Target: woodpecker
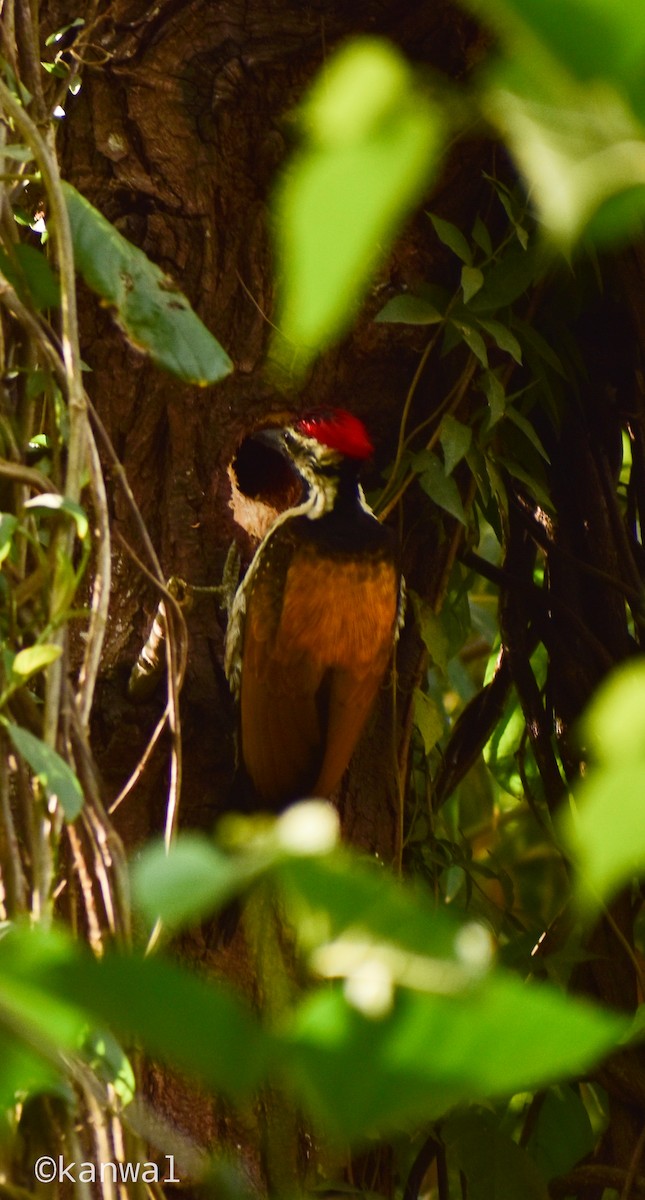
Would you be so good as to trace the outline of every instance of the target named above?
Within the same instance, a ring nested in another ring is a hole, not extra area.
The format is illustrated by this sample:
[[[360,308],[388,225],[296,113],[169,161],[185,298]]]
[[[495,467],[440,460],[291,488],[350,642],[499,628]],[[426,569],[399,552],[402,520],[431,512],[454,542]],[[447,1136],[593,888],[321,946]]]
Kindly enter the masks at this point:
[[[239,706],[240,758],[260,800],[274,810],[305,796],[329,797],[338,786],[373,707],[390,660],[401,609],[401,583],[395,537],[376,518],[366,502],[359,481],[360,467],[374,450],[362,421],[346,411],[334,409],[309,413],[285,428],[262,431],[257,437],[286,455],[303,482],[303,500],[276,519],[258,548],[235,597],[228,626],[225,662],[226,674]]]

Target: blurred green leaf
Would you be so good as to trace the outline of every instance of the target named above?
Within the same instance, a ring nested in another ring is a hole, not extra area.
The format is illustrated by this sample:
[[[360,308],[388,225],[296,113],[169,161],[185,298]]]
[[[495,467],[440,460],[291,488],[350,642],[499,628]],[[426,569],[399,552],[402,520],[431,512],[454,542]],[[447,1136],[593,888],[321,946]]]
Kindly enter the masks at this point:
[[[14,534],[18,525],[18,519],[12,514],[0,513],[0,564],[4,561],[10,553],[12,548]]]
[[[368,38],[345,44],[327,66],[323,84],[315,85],[300,118],[304,141],[280,181],[273,201],[282,296],[279,324],[284,339],[301,349],[302,361],[324,347],[346,327],[368,285],[375,267],[383,258],[404,217],[420,195],[435,169],[442,137],[442,119],[438,110],[415,84],[413,73],[397,50],[387,43]],[[372,82],[376,76],[380,82],[376,93]]]
[[[247,878],[240,864],[220,851],[204,835],[183,833],[167,853],[162,841],[148,844],[132,867],[132,885],[134,902],[151,921],[160,918],[165,926],[173,930],[194,922],[223,905],[240,890],[242,878]]]
[[[245,1005],[229,988],[204,980],[192,972],[162,959],[108,953],[99,961],[58,934],[56,953],[50,953],[41,933],[30,948],[31,932],[18,932],[0,941],[0,977],[19,993],[40,995],[41,1021],[46,1022],[50,1009],[72,1007],[82,1012],[85,1025],[88,1019],[107,1026],[122,1038],[137,1040],[146,1050],[197,1079],[237,1099],[247,1098],[266,1072],[270,1043]]]
[[[61,1085],[61,1076],[54,1066],[29,1048],[17,1035],[12,1022],[10,1029],[4,1030],[2,1008],[0,1003],[0,1142],[3,1142],[2,1109],[12,1109],[17,1100],[24,1103],[25,1098],[42,1093],[52,1093],[58,1091]]]
[[[645,132],[620,94],[603,81],[580,85],[553,71],[539,70],[530,57],[517,58],[497,66],[486,101],[488,114],[503,135],[524,176],[544,227],[556,244],[567,250],[581,237],[587,225],[603,204],[614,196],[645,183]],[[602,226],[596,221],[596,235],[602,236]],[[641,189],[641,197],[645,206],[645,189]]]
[[[383,866],[339,849],[328,857],[286,860],[278,867],[277,876],[285,892],[290,917],[306,948],[318,952],[320,947],[344,938],[366,940],[372,944],[395,948],[396,952],[429,955],[442,962],[455,959],[455,944],[461,929],[451,914],[437,908],[433,898],[425,888],[408,884],[404,886]]]
[[[569,846],[579,866],[578,895],[584,907],[591,910],[608,900],[625,884],[645,874],[645,823],[643,819],[643,795],[645,787],[645,762],[631,759],[624,763],[615,763],[608,767],[599,767],[590,773],[576,791],[576,810],[563,818],[563,829]]]
[[[641,0],[626,0],[618,6],[611,0],[489,0],[472,0],[471,4],[488,22],[492,21],[511,52],[538,55],[539,68],[543,71],[550,55],[553,65],[570,72],[581,82],[591,82],[598,79],[611,80],[619,89],[627,94],[637,110],[641,112],[645,91],[642,66],[645,55],[645,33]]]
[[[613,671],[596,692],[581,721],[580,733],[585,745],[598,760],[609,765],[619,765],[627,763],[645,763],[645,663],[642,658],[633,658],[622,664]]]
[[[67,821],[72,821],[77,818],[83,806],[84,796],[78,779],[65,760],[54,750],[27,730],[1,718],[16,749],[40,781],[48,797],[59,803]]]
[[[227,376],[233,368],[230,358],[194,312],[186,298],[171,279],[140,250],[124,238],[112,224],[69,184],[63,186],[71,226],[76,264],[88,286],[115,310],[116,317],[125,334],[134,346],[149,353],[155,363],[188,383],[204,386],[218,382]]]
[[[82,1006],[74,996],[55,996],[42,986],[40,972],[61,961],[66,961],[69,943],[67,937],[56,930],[47,932],[40,928],[25,927],[6,930],[0,941],[0,1024],[31,1052],[39,1055],[55,1071],[59,1054],[75,1052],[79,1049],[87,1031],[87,1017]]]
[[[340,989],[317,992],[302,1003],[284,1037],[289,1050],[285,1063],[307,1106],[331,1133],[342,1140],[363,1137],[415,1117],[434,1119],[459,1102],[506,1096],[520,1090],[534,1090],[564,1076],[579,1074],[592,1067],[616,1045],[626,1025],[625,1018],[607,1013],[543,985],[525,984],[514,977],[497,972],[458,994],[437,995],[400,991],[390,1012],[379,1019],[364,1016],[349,1005]]]
[[[15,143],[2,146],[1,151],[2,156],[18,162],[24,163],[32,161],[34,156],[32,148],[24,144]]]
[[[12,664],[12,675],[25,680],[58,659],[62,652],[59,646],[48,644],[39,644],[22,650],[17,653]]]
[[[589,769],[575,796],[575,802],[570,812],[563,816],[563,830],[580,868],[578,894],[582,904],[591,909],[612,896],[621,886],[645,872],[645,824],[642,818],[642,798],[645,778],[645,667],[641,659],[628,660],[615,670],[599,689],[582,719],[580,733],[587,747],[600,765]]]
[[[89,529],[88,519],[84,509],[77,503],[57,493],[42,493],[26,501],[24,505],[25,510],[40,512],[51,512],[62,513],[71,517],[75,523],[78,536],[82,540],[86,539]]]
[[[57,307],[60,302],[60,291],[58,282],[43,252],[30,245],[19,243],[12,247],[11,256],[0,248],[0,269],[23,302],[34,306],[38,312],[50,307]]]
[[[396,112],[410,85],[409,68],[407,62],[388,41],[375,38],[357,38],[347,42],[326,64],[325,69],[315,80],[302,108],[302,122],[313,142],[334,147],[343,144],[358,144],[376,130]]]
[[[132,1102],[136,1089],[136,1081],[132,1067],[122,1048],[110,1032],[92,1029],[82,1045],[83,1056],[99,1078],[112,1086],[122,1105],[126,1105]]]

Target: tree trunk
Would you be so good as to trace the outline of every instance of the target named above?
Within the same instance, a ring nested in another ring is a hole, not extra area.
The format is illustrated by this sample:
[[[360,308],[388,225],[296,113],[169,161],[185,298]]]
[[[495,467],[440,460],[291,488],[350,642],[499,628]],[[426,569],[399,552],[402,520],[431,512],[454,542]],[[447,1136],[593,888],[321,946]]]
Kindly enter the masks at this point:
[[[231,508],[231,463],[238,466],[237,484],[245,484],[243,461],[235,458],[249,433],[274,415],[323,404],[342,404],[366,419],[377,447],[372,486],[394,455],[403,403],[426,339],[417,330],[371,321],[393,291],[445,276],[448,267],[423,211],[410,220],[350,336],[316,363],[298,396],[280,393],[264,369],[273,311],[268,199],[289,141],[289,116],[309,81],[341,38],[354,33],[384,34],[400,44],[414,61],[462,78],[484,53],[484,40],[468,18],[442,1],[365,0],[300,3],[296,0],[165,0],[153,6],[134,0],[116,0],[96,17],[80,94],[70,104],[61,132],[66,176],[128,237],[174,278],[234,360],[235,372],[218,387],[204,390],[178,385],[128,347],[109,313],[88,295],[82,311],[83,354],[91,369],[87,387],[126,472],[165,572],[199,585],[219,584],[230,543],[237,540],[247,561],[253,542]],[[522,592],[509,587],[505,634],[512,647],[510,671],[541,750],[546,794],[558,772],[550,746],[554,715],[564,767],[574,776],[578,762],[567,733],[609,666],[631,652],[621,592],[597,574],[625,579],[626,564],[612,510],[613,454],[618,419],[610,395],[618,352],[607,352],[608,361],[593,367],[594,385],[579,401],[549,448],[558,519],[546,547],[553,607],[539,626],[551,657],[548,704],[522,691],[531,635]],[[92,737],[109,801],[139,762],[164,700],[134,706],[126,696],[126,680],[146,634],[158,599],[124,545],[143,551],[116,479],[110,500],[117,553],[108,642]],[[225,620],[212,599],[197,600],[188,616],[190,647],[182,704],[184,774],[179,824],[209,829],[226,805],[233,774],[233,714],[222,667]],[[242,1119],[155,1068],[149,1071],[149,1097],[167,1119],[206,1148],[230,1149],[243,1163],[254,1195],[316,1181],[317,1151],[295,1117],[268,1095]],[[403,791],[411,694],[426,665],[417,634],[409,621],[400,644],[394,736],[391,693],[386,695],[338,798],[345,837],[388,862],[400,865]],[[404,545],[404,570],[413,588],[438,606],[461,538],[458,528],[415,504],[415,519]],[[461,227],[470,227],[486,192],[481,169],[492,169],[494,147],[467,143],[446,164],[431,204]],[[167,757],[162,745],[114,818],[129,850],[162,828]],[[225,949],[212,948],[207,931],[183,944],[181,951],[209,971],[225,972],[260,1001],[262,991],[239,936]],[[509,567],[530,586],[535,544],[545,546],[533,514],[522,514],[521,505],[510,521]],[[450,389],[450,368],[439,362],[422,380],[414,404],[427,416]],[[353,1181],[391,1194],[386,1150]],[[77,16],[68,0],[43,4],[43,27],[47,33]],[[581,334],[583,352],[608,343],[606,307]],[[642,288],[642,261],[624,268],[630,289]],[[249,480],[249,492],[275,502],[275,479],[264,493]],[[289,500],[279,483],[277,503]],[[619,1159],[628,1160],[633,1137]],[[602,984],[586,984],[604,997]]]
[[[402,402],[418,358],[418,337],[370,321],[393,289],[416,283],[433,270],[423,214],[412,220],[391,263],[383,270],[354,333],[317,363],[298,396],[280,394],[264,372],[273,305],[267,208],[273,181],[287,149],[290,113],[325,57],[344,36],[361,32],[391,36],[418,62],[432,62],[461,76],[478,52],[479,36],[469,21],[444,3],[402,5],[395,0],[299,4],[293,0],[210,3],[205,0],[170,0],[155,6],[118,0],[95,17],[81,88],[61,129],[65,175],[127,237],[174,278],[234,360],[235,372],[222,385],[203,390],[180,385],[154,368],[126,343],[110,314],[87,293],[81,307],[83,354],[91,369],[87,389],[125,470],[166,575],[177,575],[197,586],[219,584],[230,543],[237,540],[247,561],[254,545],[231,508],[230,466],[246,436],[271,415],[328,403],[345,405],[366,419],[378,448],[371,483],[394,455]],[[136,707],[126,696],[126,680],[150,625],[158,597],[125,547],[142,557],[142,547],[118,482],[113,480],[111,506],[116,555],[109,630],[93,731],[93,746],[110,802],[136,767],[163,705],[163,696]],[[222,667],[225,618],[211,598],[197,601],[188,615],[190,642],[188,668],[182,695],[183,773],[180,826],[209,828],[226,805],[233,773],[233,714]],[[147,1078],[150,1098],[165,1118],[204,1147],[232,1150],[244,1164],[254,1192],[291,1186],[314,1174],[316,1153],[295,1119],[267,1097],[243,1120],[154,1067]],[[389,862],[400,860],[401,797],[390,693],[384,699],[339,799],[346,838]],[[129,851],[163,828],[167,754],[163,744],[114,818]],[[184,942],[181,950],[204,969],[228,973],[253,996],[261,989],[239,936],[228,949],[214,949],[208,934]],[[448,166],[443,186],[455,217],[476,209],[480,173],[472,167],[489,153],[476,147]],[[437,591],[455,542],[441,542],[436,520],[405,568],[412,582]],[[401,643],[398,727],[408,721],[409,697],[423,660],[416,633],[409,627]],[[47,33],[77,16],[68,2],[44,4],[41,24]]]

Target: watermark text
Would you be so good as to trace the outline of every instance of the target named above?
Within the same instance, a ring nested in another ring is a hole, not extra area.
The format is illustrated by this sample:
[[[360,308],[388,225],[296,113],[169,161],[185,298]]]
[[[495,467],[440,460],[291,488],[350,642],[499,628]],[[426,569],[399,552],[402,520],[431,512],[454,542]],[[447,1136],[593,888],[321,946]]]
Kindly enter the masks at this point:
[[[63,1155],[51,1156],[39,1156],[34,1165],[34,1176],[38,1182],[45,1183],[79,1182],[84,1183],[108,1182],[121,1183],[133,1182],[156,1183],[181,1183],[180,1179],[176,1176],[174,1155],[166,1155],[160,1163],[150,1161],[136,1162],[106,1161],[107,1162],[75,1161],[66,1162]]]

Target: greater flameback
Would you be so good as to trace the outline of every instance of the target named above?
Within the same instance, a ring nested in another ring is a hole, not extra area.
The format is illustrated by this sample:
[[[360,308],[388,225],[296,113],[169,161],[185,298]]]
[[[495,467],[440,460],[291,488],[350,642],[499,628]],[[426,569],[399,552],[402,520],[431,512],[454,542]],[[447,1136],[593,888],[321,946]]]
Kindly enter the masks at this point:
[[[304,483],[304,501],[279,516],[258,548],[233,603],[227,636],[226,673],[239,705],[240,758],[261,803],[274,810],[305,796],[329,797],[338,786],[373,707],[388,667],[397,628],[401,591],[395,537],[376,518],[365,501],[359,481],[360,468],[373,449],[363,422],[348,412],[336,409],[307,414],[287,428],[262,431],[257,437],[285,453]]]

